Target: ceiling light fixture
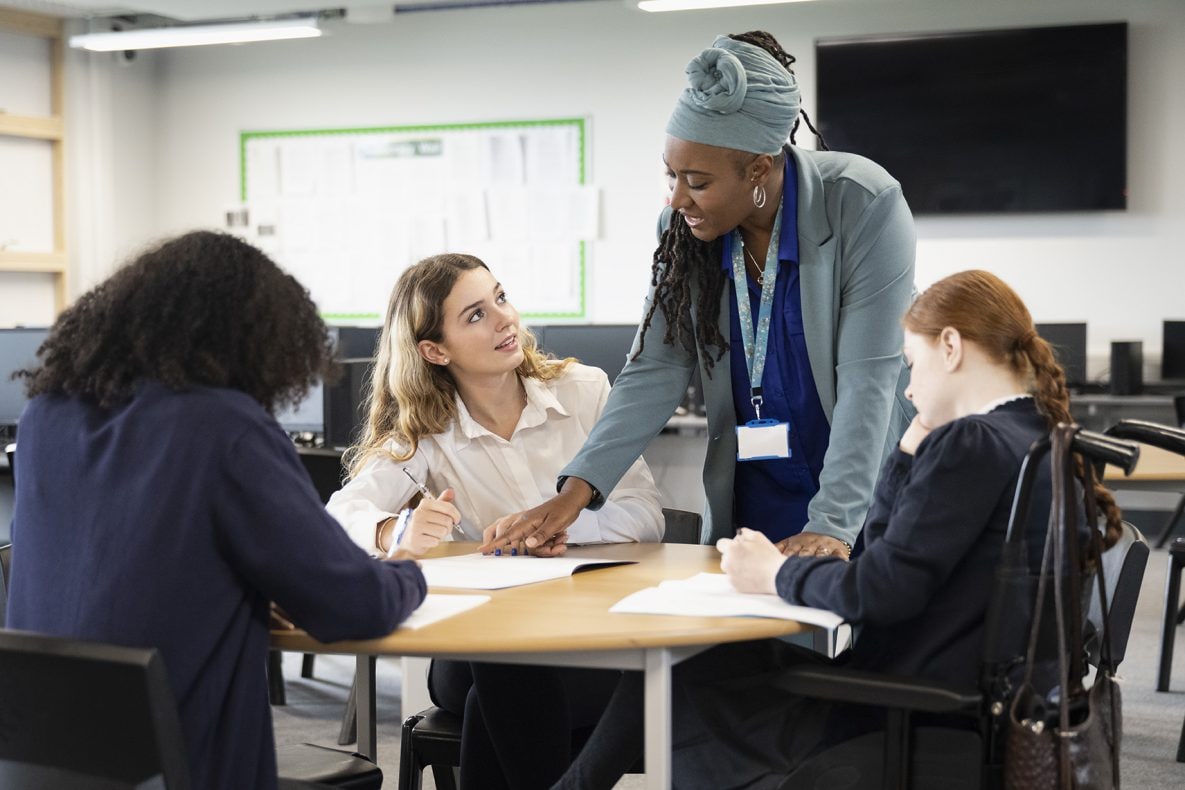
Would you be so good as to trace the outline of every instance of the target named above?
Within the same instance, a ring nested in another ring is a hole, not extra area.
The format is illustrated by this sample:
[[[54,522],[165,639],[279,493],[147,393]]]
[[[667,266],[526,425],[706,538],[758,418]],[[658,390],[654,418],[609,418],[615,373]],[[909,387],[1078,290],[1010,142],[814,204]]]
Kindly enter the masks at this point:
[[[641,10],[649,12],[660,12],[722,8],[746,6],[779,4],[795,2],[806,2],[810,0],[638,0],[637,7]]]
[[[99,52],[240,43],[314,37],[322,35],[316,17],[266,21],[167,27],[82,34],[69,37],[70,47]]]

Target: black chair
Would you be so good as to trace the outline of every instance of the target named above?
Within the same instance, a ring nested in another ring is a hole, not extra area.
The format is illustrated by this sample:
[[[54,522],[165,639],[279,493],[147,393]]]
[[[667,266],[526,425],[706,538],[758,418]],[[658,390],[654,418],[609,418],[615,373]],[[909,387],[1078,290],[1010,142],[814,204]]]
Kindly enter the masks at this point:
[[[399,790],[417,790],[421,787],[423,770],[430,765],[438,790],[455,790],[454,770],[460,766],[461,719],[451,713],[436,707],[431,707],[406,718],[402,728],[399,780]],[[663,543],[699,544],[702,519],[701,514],[670,508],[663,508],[664,524]],[[577,736],[575,751],[584,740]]]
[[[0,546],[0,630],[5,627],[6,618],[7,592],[9,584],[9,571],[11,560],[12,543],[7,543]]]
[[[161,656],[155,649],[130,648],[17,631],[0,631],[0,711],[4,712],[0,729],[0,787],[17,787],[29,790],[130,790],[150,787],[165,790],[187,790],[192,782],[176,705]],[[382,773],[376,765],[358,756],[303,743],[278,752],[281,787],[305,787],[308,783],[371,790],[381,787]]]
[[[189,771],[176,707],[161,658],[155,650],[133,649],[12,631],[0,632],[0,705],[6,726],[0,727],[0,786],[30,788],[132,788],[149,786],[184,790],[190,787]]]
[[[1117,666],[1124,659],[1150,550],[1144,537],[1137,528],[1123,521],[1123,533],[1116,543],[1102,555],[1102,571],[1107,595],[1111,637],[1111,658]],[[1100,647],[1097,637],[1102,631],[1102,610],[1096,586],[1092,586],[1088,619],[1092,629],[1087,646],[1091,665],[1097,665],[1100,658]]]
[[[1003,668],[1012,663],[1009,657],[1023,653],[1023,645],[1009,645],[999,632],[1006,630],[1005,621],[1015,621],[1017,599],[1008,597],[1006,574],[1000,573],[993,594],[993,610],[988,612],[983,687],[974,689],[835,667],[804,667],[784,673],[778,685],[801,696],[884,709],[886,729],[844,741],[809,759],[783,786],[805,789],[854,785],[833,783],[842,778],[880,777],[883,788],[929,787],[969,790],[1002,786],[1000,722],[1007,709],[991,691]],[[1040,459],[1048,452],[1048,440],[1036,443],[1022,465],[1004,557],[1012,556],[1023,566],[1025,552],[1018,549],[1024,528],[1011,528],[1024,523]],[[1130,473],[1138,458],[1138,448],[1092,432],[1080,431],[1074,439],[1074,450],[1098,463],[1112,463]],[[918,725],[915,714],[936,714],[948,721],[964,720],[968,727]],[[1113,643],[1126,645],[1128,633],[1118,635],[1117,622],[1112,622]]]
[[[1185,492],[1183,492],[1174,510],[1166,522],[1161,532],[1157,537],[1155,543],[1156,548],[1162,548],[1176,529],[1185,512]],[[1185,395],[1175,395],[1173,399],[1176,419],[1178,428],[1185,429]],[[1139,423],[1139,421],[1124,421],[1121,425],[1125,423]]]

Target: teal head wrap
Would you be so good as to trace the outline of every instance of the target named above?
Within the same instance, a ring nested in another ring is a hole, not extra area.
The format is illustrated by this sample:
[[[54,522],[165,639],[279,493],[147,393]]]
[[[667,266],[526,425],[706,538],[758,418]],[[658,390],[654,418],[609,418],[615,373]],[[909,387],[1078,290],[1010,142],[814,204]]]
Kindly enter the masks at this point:
[[[667,134],[687,141],[757,153],[777,153],[787,139],[800,107],[800,93],[794,76],[764,48],[719,35],[711,46],[691,61],[686,68],[689,85],[682,93],[666,127]]]

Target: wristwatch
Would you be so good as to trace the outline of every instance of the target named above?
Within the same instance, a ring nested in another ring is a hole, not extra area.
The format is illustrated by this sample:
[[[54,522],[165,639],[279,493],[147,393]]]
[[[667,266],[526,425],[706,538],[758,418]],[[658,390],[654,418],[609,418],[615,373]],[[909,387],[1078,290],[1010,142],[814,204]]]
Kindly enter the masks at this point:
[[[591,496],[588,503],[585,507],[590,510],[596,510],[600,508],[604,505],[605,501],[604,497],[597,488],[587,481],[583,481],[588,485],[591,490]],[[557,481],[557,493],[561,491],[564,484],[569,476],[560,476]]]

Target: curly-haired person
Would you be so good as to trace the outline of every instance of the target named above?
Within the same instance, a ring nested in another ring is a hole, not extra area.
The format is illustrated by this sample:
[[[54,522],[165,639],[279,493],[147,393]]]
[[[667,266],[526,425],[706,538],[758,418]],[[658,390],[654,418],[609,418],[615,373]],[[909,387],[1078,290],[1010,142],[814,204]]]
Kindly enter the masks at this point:
[[[151,249],[86,294],[60,316],[38,353],[38,367],[23,372],[30,400],[19,425],[8,627],[95,641],[160,649],[177,702],[195,788],[277,787],[276,762],[265,673],[271,600],[314,636],[325,641],[376,637],[390,632],[424,599],[426,584],[414,562],[376,562],[354,544],[324,509],[288,438],[271,415],[278,406],[297,401],[333,365],[328,333],[305,289],[255,248],[230,235],[193,231]]]

